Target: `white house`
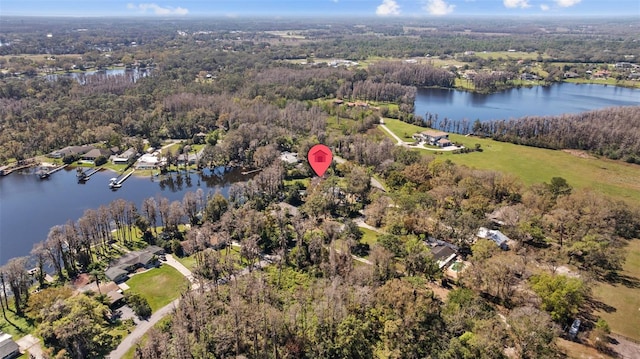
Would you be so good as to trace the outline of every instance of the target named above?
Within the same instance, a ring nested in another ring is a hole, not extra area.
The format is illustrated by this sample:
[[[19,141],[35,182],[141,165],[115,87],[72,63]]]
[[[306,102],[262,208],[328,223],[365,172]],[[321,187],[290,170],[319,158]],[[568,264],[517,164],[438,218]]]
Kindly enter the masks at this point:
[[[413,138],[419,141],[422,141],[430,145],[441,147],[446,147],[452,144],[448,138],[449,134],[445,132],[434,130],[425,130],[420,133],[414,134]]]
[[[477,237],[494,241],[501,249],[505,250],[509,249],[507,243],[509,238],[498,230],[490,230],[484,227],[480,227],[476,235]]]

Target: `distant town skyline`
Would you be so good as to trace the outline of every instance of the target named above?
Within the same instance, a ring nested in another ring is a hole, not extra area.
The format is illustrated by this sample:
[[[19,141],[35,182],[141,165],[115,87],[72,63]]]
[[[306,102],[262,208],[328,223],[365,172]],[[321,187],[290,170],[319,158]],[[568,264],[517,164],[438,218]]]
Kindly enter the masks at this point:
[[[597,0],[191,0],[145,1],[117,0],[108,1],[82,0],[3,0],[0,4],[0,16],[60,16],[89,17],[104,16],[187,17],[216,16],[236,17],[253,16],[341,16],[415,17],[480,16],[570,16],[574,17],[591,16],[640,16],[640,0],[628,0],[605,1]]]

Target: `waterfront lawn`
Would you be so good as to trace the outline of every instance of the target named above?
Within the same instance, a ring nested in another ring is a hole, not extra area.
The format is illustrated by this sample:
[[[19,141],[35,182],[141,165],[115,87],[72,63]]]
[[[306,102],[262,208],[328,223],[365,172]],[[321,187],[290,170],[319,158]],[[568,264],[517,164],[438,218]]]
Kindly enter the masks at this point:
[[[450,134],[451,142],[460,143],[469,148],[474,148],[476,143],[481,145],[483,151],[464,154],[445,153],[445,157],[456,163],[479,169],[492,170],[513,174],[518,177],[527,185],[535,183],[548,182],[554,177],[564,177],[572,187],[590,189],[617,199],[638,203],[640,202],[640,166],[623,162],[586,156],[579,157],[566,152],[519,145],[474,137]]]
[[[593,294],[595,299],[605,304],[596,314],[603,318],[610,326],[612,332],[619,334],[632,339],[637,342],[640,341],[640,315],[637,314],[640,309],[640,239],[631,240],[625,250],[627,256],[622,270],[619,274],[618,279],[611,282],[599,282],[594,285]]]
[[[153,312],[154,312],[176,299],[186,288],[188,281],[184,276],[171,266],[163,265],[161,267],[152,269],[140,274],[134,276],[125,283],[130,287],[129,291],[137,293],[146,298]]]
[[[413,142],[415,141],[412,137],[413,134],[421,132],[427,129],[427,128],[422,127],[414,125],[398,120],[394,119],[384,118],[384,123],[389,130],[390,130],[403,140],[409,142]],[[388,137],[392,138],[391,136]]]
[[[549,182],[552,177],[564,177],[572,187],[591,189],[617,199],[636,203],[640,202],[640,182],[636,179],[640,178],[640,166],[623,162],[589,156],[580,157],[563,151],[545,149],[495,141],[491,139],[460,135],[450,134],[451,141],[463,145],[468,148],[474,148],[476,144],[480,144],[483,151],[464,154],[454,154],[446,151],[441,158],[449,159],[456,163],[479,169],[492,170],[512,174],[520,178],[524,184],[529,185],[536,183]],[[392,119],[385,119],[386,126],[400,137],[423,131],[424,128]],[[422,150],[424,156],[433,156],[435,152]]]

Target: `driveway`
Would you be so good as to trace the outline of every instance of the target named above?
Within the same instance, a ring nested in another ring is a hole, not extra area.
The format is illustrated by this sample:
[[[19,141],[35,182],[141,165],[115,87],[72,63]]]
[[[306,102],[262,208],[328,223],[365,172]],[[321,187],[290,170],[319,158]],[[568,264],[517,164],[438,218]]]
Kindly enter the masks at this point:
[[[21,352],[25,352],[27,351],[38,359],[43,359],[44,357],[42,349],[40,345],[40,340],[32,335],[30,334],[21,338],[16,341],[19,347]]]

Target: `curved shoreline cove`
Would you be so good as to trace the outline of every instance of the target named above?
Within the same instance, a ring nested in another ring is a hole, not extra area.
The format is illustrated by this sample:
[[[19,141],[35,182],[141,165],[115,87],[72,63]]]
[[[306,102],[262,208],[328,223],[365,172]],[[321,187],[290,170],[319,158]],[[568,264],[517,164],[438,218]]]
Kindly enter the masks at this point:
[[[174,173],[157,177],[145,176],[130,176],[116,192],[109,189],[109,180],[115,176],[113,171],[101,171],[95,174],[86,183],[78,183],[75,170],[68,168],[55,173],[45,180],[40,180],[33,170],[18,172],[0,178],[0,265],[6,263],[10,258],[28,255],[35,243],[45,240],[51,226],[65,224],[68,220],[75,221],[82,216],[85,210],[97,208],[119,198],[133,202],[139,209],[145,198],[162,196],[172,201],[181,201],[186,192],[201,189],[207,194],[218,190],[226,197],[232,184],[248,180],[252,175],[242,175],[240,168],[226,172],[221,168],[213,172],[206,170],[202,173]]]
[[[466,119],[471,122],[477,119],[483,122],[487,121],[517,118],[527,116],[541,116],[560,115],[566,113],[577,113],[614,106],[640,105],[640,89],[636,89],[606,85],[588,84],[559,83],[548,86],[539,86],[515,88],[492,94],[482,94],[458,90],[435,88],[421,88],[417,91],[414,114],[426,118],[426,114],[438,115],[438,119],[462,120]]]

